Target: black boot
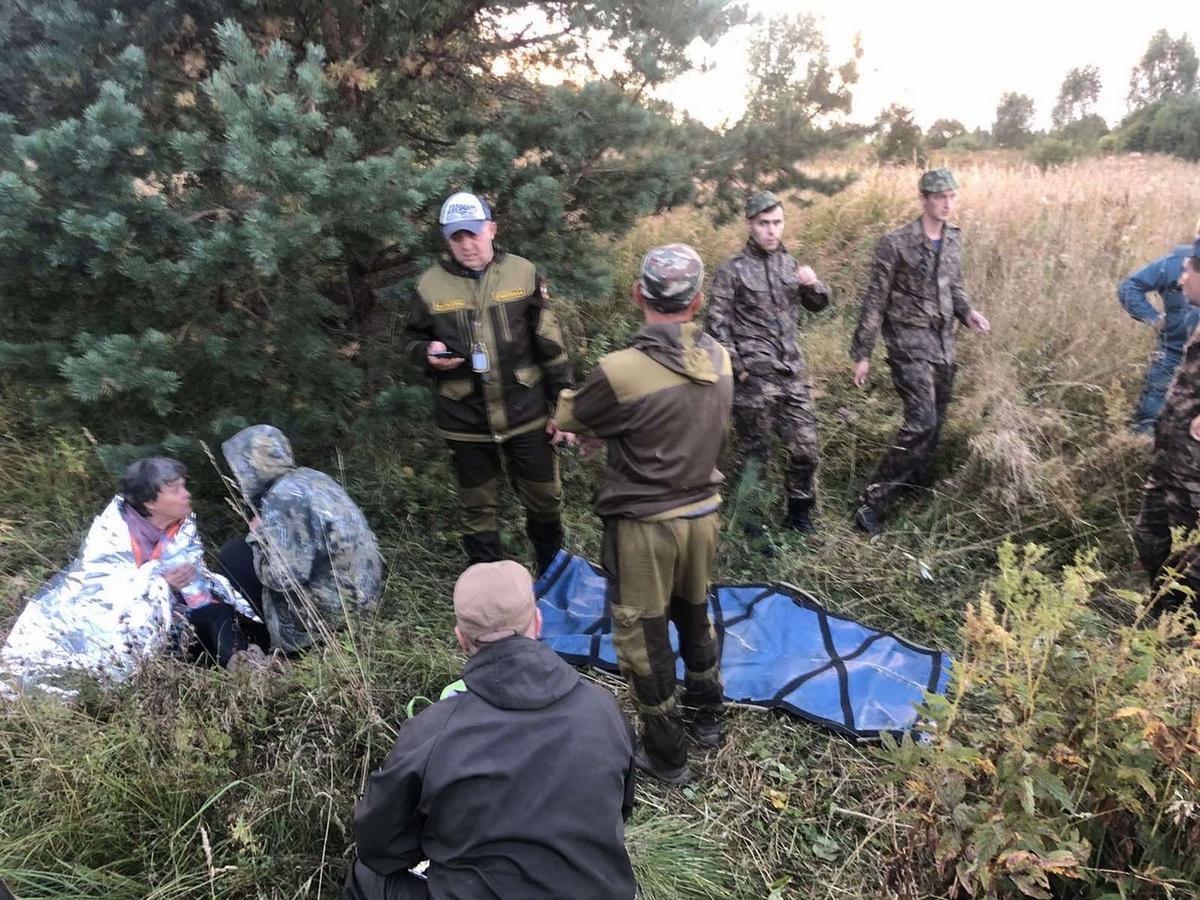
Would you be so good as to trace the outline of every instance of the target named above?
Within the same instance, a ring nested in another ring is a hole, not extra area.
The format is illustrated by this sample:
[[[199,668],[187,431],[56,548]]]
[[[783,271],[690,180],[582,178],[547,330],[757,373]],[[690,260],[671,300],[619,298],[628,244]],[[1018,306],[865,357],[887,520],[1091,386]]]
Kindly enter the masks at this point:
[[[789,498],[787,513],[784,520],[784,526],[805,534],[816,534],[817,530],[812,518],[815,501],[811,499],[799,498]]]
[[[499,561],[505,558],[502,544],[498,532],[490,531],[465,534],[461,538],[463,547],[467,554],[469,566],[478,563]]]
[[[541,576],[552,563],[563,544],[564,535],[560,519],[551,521],[545,521],[527,520],[527,534],[533,546],[535,555],[535,579]]]
[[[855,525],[862,531],[871,536],[879,534],[882,529],[881,519],[878,512],[874,508],[864,502],[857,509],[855,515]]]

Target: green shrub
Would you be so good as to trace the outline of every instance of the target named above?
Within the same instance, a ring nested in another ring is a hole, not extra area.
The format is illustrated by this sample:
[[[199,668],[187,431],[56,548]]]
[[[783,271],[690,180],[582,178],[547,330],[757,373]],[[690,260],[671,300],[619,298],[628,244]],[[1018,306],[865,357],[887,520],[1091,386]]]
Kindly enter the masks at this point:
[[[1081,147],[1068,141],[1053,137],[1046,137],[1038,140],[1026,151],[1026,158],[1043,170],[1068,163],[1084,155]]]
[[[892,779],[903,784],[915,853],[926,889],[978,897],[1099,897],[1186,896],[1200,878],[1200,862],[1193,852],[1200,828],[1195,786],[1200,775],[1197,701],[1200,697],[1200,646],[1189,637],[1196,621],[1190,612],[1166,617],[1155,627],[1117,625],[1100,610],[1099,603],[1132,604],[1139,598],[1105,590],[1092,556],[1083,555],[1056,579],[1045,573],[1046,550],[1030,544],[1021,550],[1010,542],[1000,547],[998,576],[968,610],[948,696],[931,698],[924,711],[928,721],[921,740],[888,741],[884,753],[897,767]]]

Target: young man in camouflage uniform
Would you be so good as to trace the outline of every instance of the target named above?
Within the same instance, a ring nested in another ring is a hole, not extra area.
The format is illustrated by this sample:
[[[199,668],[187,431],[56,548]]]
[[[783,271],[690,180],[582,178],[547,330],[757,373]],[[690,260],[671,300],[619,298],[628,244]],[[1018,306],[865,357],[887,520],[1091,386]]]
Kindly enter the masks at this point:
[[[1178,526],[1190,531],[1196,528],[1200,506],[1200,341],[1193,339],[1187,344],[1155,426],[1154,452],[1140,510],[1134,525],[1133,539],[1141,562],[1156,592],[1163,586],[1165,568],[1177,570],[1185,586],[1200,592],[1200,555],[1195,547],[1188,548],[1171,560],[1172,541],[1171,528]],[[1179,283],[1184,296],[1192,303],[1200,303],[1200,244],[1199,240],[1185,259]],[[1165,607],[1177,606],[1184,595],[1172,591],[1172,596],[1161,599]]]
[[[446,200],[438,217],[451,254],[419,279],[407,321],[409,355],[432,375],[436,387],[435,422],[450,450],[463,518],[463,544],[471,563],[504,559],[497,521],[502,463],[526,511],[526,532],[534,547],[538,573],[548,567],[563,540],[560,518],[562,494],[558,462],[552,443],[561,439],[548,419],[559,392],[573,383],[558,320],[549,306],[546,284],[531,261],[494,249],[496,226],[485,200],[473,194],[457,193]]]
[[[850,350],[855,386],[865,386],[877,333],[881,327],[892,379],[903,406],[905,421],[862,494],[855,523],[870,534],[877,533],[888,508],[900,493],[925,483],[951,397],[955,370],[955,334],[958,320],[980,335],[990,332],[990,322],[972,307],[962,285],[962,242],[959,229],[949,222],[957,196],[958,184],[949,168],[937,168],[923,174],[918,183],[923,212],[917,219],[885,235],[879,242],[863,299],[859,321]]]
[[[743,249],[719,267],[711,287],[707,329],[729,352],[735,380],[734,422],[737,434],[740,465],[743,475],[753,460],[764,472],[770,455],[772,431],[778,435],[788,455],[784,482],[788,500],[784,525],[808,533],[816,532],[812,519],[815,502],[814,478],[818,463],[814,408],[807,380],[805,366],[796,338],[799,307],[816,313],[830,304],[830,289],[819,281],[810,267],[799,265],[782,244],[784,217],[781,201],[771,192],[752,195],[745,208],[748,238]]]
[[[1151,434],[1173,376],[1182,358],[1184,347],[1200,323],[1200,311],[1185,298],[1179,286],[1185,258],[1192,254],[1192,244],[1184,244],[1176,247],[1173,252],[1151,263],[1121,282],[1117,291],[1119,303],[1131,317],[1153,327],[1157,334],[1157,346],[1145,375],[1142,393],[1130,424],[1134,433]],[[1147,299],[1148,293],[1159,293],[1163,312],[1156,310]],[[1200,222],[1197,222],[1197,236],[1200,236]]]
[[[721,474],[715,466],[727,433],[733,393],[732,371],[726,350],[691,321],[702,301],[703,263],[691,246],[673,244],[651,250],[643,261],[632,299],[644,312],[645,323],[625,349],[603,357],[578,391],[565,391],[558,401],[557,427],[580,433],[585,446],[607,442],[607,468],[593,507],[604,522],[602,565],[610,581],[609,597],[615,649],[643,722],[643,737],[634,759],[639,768],[668,783],[682,786],[690,781],[684,723],[675,699],[676,669],[668,631],[669,621],[676,625],[685,671],[684,704],[689,708],[691,737],[702,747],[715,747],[722,741],[718,721],[723,698],[718,646],[708,612],[708,585],[718,537]]]

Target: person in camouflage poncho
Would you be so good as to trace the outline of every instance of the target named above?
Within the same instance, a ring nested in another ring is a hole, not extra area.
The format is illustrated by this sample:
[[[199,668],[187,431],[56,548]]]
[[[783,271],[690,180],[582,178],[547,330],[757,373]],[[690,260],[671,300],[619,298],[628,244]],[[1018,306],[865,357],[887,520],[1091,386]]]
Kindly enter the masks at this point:
[[[883,236],[877,248],[849,355],[854,362],[853,381],[859,387],[866,385],[877,332],[882,331],[893,382],[903,404],[904,422],[863,493],[856,516],[858,526],[869,533],[876,533],[888,508],[901,492],[926,483],[950,399],[955,372],[955,338],[958,321],[981,335],[990,332],[989,320],[973,309],[962,285],[962,242],[959,229],[948,222],[957,196],[958,183],[949,169],[941,168],[924,173],[918,182],[923,214],[917,219]]]
[[[811,267],[799,265],[782,244],[784,220],[782,203],[773,193],[765,192],[751,196],[745,209],[749,236],[743,249],[719,267],[711,288],[706,330],[730,353],[735,383],[734,416],[741,473],[756,463],[764,472],[770,455],[772,431],[779,436],[788,455],[784,481],[789,504],[784,525],[809,533],[816,531],[811,516],[815,503],[814,477],[818,464],[815,415],[803,358],[797,344],[797,323],[800,306],[814,313],[829,306],[830,289],[818,280]]]
[[[1156,593],[1166,585],[1168,570],[1178,573],[1180,584],[1200,592],[1200,553],[1196,546],[1183,547],[1173,558],[1171,528],[1181,527],[1188,531],[1195,530],[1200,512],[1200,342],[1194,339],[1188,343],[1155,425],[1154,451],[1149,476],[1144,484],[1142,504],[1134,525],[1133,538],[1141,563]],[[1199,240],[1185,261],[1179,284],[1186,298],[1192,303],[1200,303],[1200,244]],[[1185,594],[1173,591],[1160,600],[1166,607],[1177,606]]]
[[[228,543],[221,551],[222,564],[253,602],[259,596],[272,647],[288,653],[302,650],[341,627],[346,610],[371,611],[380,600],[382,562],[376,539],[362,513],[339,484],[321,471],[296,466],[288,438],[271,425],[254,425],[239,432],[223,443],[222,450],[242,495],[256,513],[248,538]],[[239,562],[252,555],[252,571]]]

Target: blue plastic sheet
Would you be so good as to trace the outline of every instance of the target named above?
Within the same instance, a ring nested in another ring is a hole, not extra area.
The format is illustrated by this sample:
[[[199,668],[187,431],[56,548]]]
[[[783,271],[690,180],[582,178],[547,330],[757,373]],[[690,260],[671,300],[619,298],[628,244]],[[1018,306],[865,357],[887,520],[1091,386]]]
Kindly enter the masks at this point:
[[[947,655],[826,611],[810,594],[787,584],[713,585],[710,608],[721,649],[721,667],[727,701],[784,710],[802,718],[852,736],[873,738],[884,732],[899,734],[911,730],[917,723],[916,707],[927,693],[945,694],[951,662]],[[600,570],[585,559],[561,552],[534,587],[543,617],[542,639],[567,661],[615,673],[618,669],[606,607],[607,582]],[[683,665],[677,654],[677,678],[683,679]],[[672,645],[678,647],[677,635],[671,626]]]

